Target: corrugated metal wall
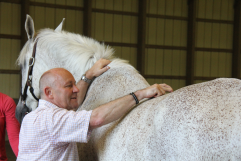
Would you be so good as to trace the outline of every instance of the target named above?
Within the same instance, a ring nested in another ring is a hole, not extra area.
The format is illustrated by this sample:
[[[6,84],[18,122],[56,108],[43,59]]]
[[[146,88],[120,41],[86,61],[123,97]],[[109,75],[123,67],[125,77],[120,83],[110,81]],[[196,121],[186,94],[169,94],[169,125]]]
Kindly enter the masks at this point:
[[[99,41],[108,42],[107,44],[110,42],[130,44],[137,44],[137,27],[138,19],[137,15],[138,11],[138,0],[93,0],[92,5],[93,9],[95,9],[92,15],[92,27],[91,36]],[[112,45],[116,52],[116,56],[128,60],[136,68],[136,60],[137,52],[136,47],[120,46],[119,44],[118,46]],[[102,10],[114,11],[115,13],[112,12],[108,13]],[[123,13],[127,13],[124,16]],[[118,10],[120,12],[118,15]]]
[[[44,28],[50,28],[54,29],[59,25],[63,18],[65,18],[64,26],[64,30],[81,34],[83,33],[83,12],[81,9],[83,6],[83,1],[81,0],[31,0],[31,2],[37,2],[36,6],[34,6],[30,5],[30,15],[33,19],[35,24],[35,29],[38,30]],[[66,9],[64,8],[56,8],[49,6],[50,7],[41,6],[37,6],[38,3],[44,3],[48,4],[69,6],[70,7]],[[76,8],[71,8],[71,7],[75,7]]]
[[[150,47],[146,49],[145,62],[145,75],[155,75],[178,76],[186,76],[186,56],[187,36],[187,0],[147,0],[147,14],[150,14],[147,18],[146,45],[147,43]],[[155,83],[162,82],[169,84],[175,89],[185,86],[185,80],[177,79],[166,79],[151,78],[147,79],[151,84]],[[167,47],[170,49],[162,49],[162,45],[163,47]],[[184,47],[182,50],[177,48]]]
[[[1,2],[0,5],[0,35],[1,33],[0,42],[0,68],[1,70],[5,70],[5,72],[0,73],[0,92],[7,94],[13,98],[17,98],[19,97],[20,81],[20,77],[19,72],[14,74],[8,74],[8,71],[19,69],[15,64],[15,62],[21,49],[20,44],[20,16],[21,8],[19,4]],[[13,38],[8,38],[7,34],[8,35],[13,35]]]
[[[143,63],[144,70],[143,74],[151,84],[163,82],[169,84],[175,89],[181,88],[186,85],[187,66],[188,32],[188,0],[146,0],[145,37],[144,65]],[[234,0],[196,0],[195,42],[194,65],[194,84],[212,79],[216,77],[232,77],[232,71],[233,33],[234,23]],[[91,6],[92,10],[91,19],[91,37],[112,46],[115,50],[118,57],[126,59],[135,67],[137,67],[139,54],[138,52],[138,32],[139,3],[144,1],[136,0],[92,0]],[[18,69],[15,65],[15,62],[21,49],[21,0],[0,0],[0,72],[0,91],[9,95],[14,98],[18,98],[20,86],[20,77]],[[50,28],[56,28],[63,18],[66,18],[64,29],[68,31],[83,34],[84,26],[84,0],[30,0],[29,13],[34,20],[36,30],[47,27]]]
[[[196,51],[196,57],[195,61],[196,63],[195,76],[208,77],[231,77],[232,61],[233,36],[233,24],[234,14],[233,10],[234,0],[203,0],[198,2],[197,18],[200,20],[197,23],[197,41],[196,47],[200,49]],[[222,49],[219,51],[200,51],[202,47],[203,48],[214,49]],[[219,22],[208,22],[202,21],[202,19],[217,20],[223,20]],[[200,80],[195,81],[200,83]]]

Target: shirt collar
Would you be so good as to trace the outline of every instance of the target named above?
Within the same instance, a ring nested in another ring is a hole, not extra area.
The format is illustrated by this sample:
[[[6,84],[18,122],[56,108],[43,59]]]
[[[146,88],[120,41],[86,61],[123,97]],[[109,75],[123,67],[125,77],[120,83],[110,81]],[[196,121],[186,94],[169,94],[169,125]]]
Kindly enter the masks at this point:
[[[46,106],[54,108],[59,108],[59,107],[52,103],[48,101],[41,99],[39,101],[39,107],[43,107]]]

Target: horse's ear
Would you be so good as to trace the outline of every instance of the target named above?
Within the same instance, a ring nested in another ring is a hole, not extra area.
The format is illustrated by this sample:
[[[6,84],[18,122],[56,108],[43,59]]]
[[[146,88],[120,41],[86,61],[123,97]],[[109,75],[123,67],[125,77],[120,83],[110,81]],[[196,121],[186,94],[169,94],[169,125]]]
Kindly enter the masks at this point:
[[[32,17],[27,14],[25,24],[25,29],[27,33],[28,39],[32,39],[34,36],[35,32],[33,19],[31,18]]]
[[[62,21],[57,28],[56,27],[55,31],[62,31],[62,29],[65,18],[64,17]]]

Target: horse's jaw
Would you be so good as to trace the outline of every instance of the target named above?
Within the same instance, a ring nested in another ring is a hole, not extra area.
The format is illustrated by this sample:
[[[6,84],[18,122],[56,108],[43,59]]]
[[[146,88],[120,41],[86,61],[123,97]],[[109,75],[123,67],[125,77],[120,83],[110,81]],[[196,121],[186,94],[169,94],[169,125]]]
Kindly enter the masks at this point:
[[[25,94],[24,93],[24,89],[28,78],[29,62],[29,60],[32,56],[34,41],[29,40],[21,51],[20,55],[17,61],[18,61],[18,65],[22,66],[21,67],[22,80],[21,95]],[[18,104],[16,108],[16,116],[19,122],[21,123],[24,116],[25,116],[26,112],[30,112],[36,109],[38,105],[38,102],[35,100],[30,92],[29,87],[27,89],[27,96],[25,101],[22,101],[21,96],[20,96]],[[39,58],[39,54],[42,54],[39,52],[43,52],[37,47],[37,53],[34,60],[32,76],[32,83],[31,83],[34,90],[34,93],[37,98],[39,98],[39,78],[41,73],[43,73],[43,69],[41,68],[45,68],[45,67]]]

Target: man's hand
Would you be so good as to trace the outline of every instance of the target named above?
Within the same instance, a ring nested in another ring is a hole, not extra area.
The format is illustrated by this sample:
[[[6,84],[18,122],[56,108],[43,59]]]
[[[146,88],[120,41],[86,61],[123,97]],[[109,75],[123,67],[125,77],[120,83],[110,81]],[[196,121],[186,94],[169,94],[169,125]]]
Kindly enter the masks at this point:
[[[171,88],[169,85],[165,84],[155,84],[151,86],[144,89],[140,90],[136,92],[135,93],[138,99],[139,100],[143,100],[141,99],[146,98],[157,97],[163,95],[167,92],[173,92],[172,86]]]
[[[92,78],[97,77],[107,71],[107,70],[111,67],[107,66],[111,61],[106,59],[101,59],[97,61],[86,73],[86,77],[89,79],[94,79]]]

